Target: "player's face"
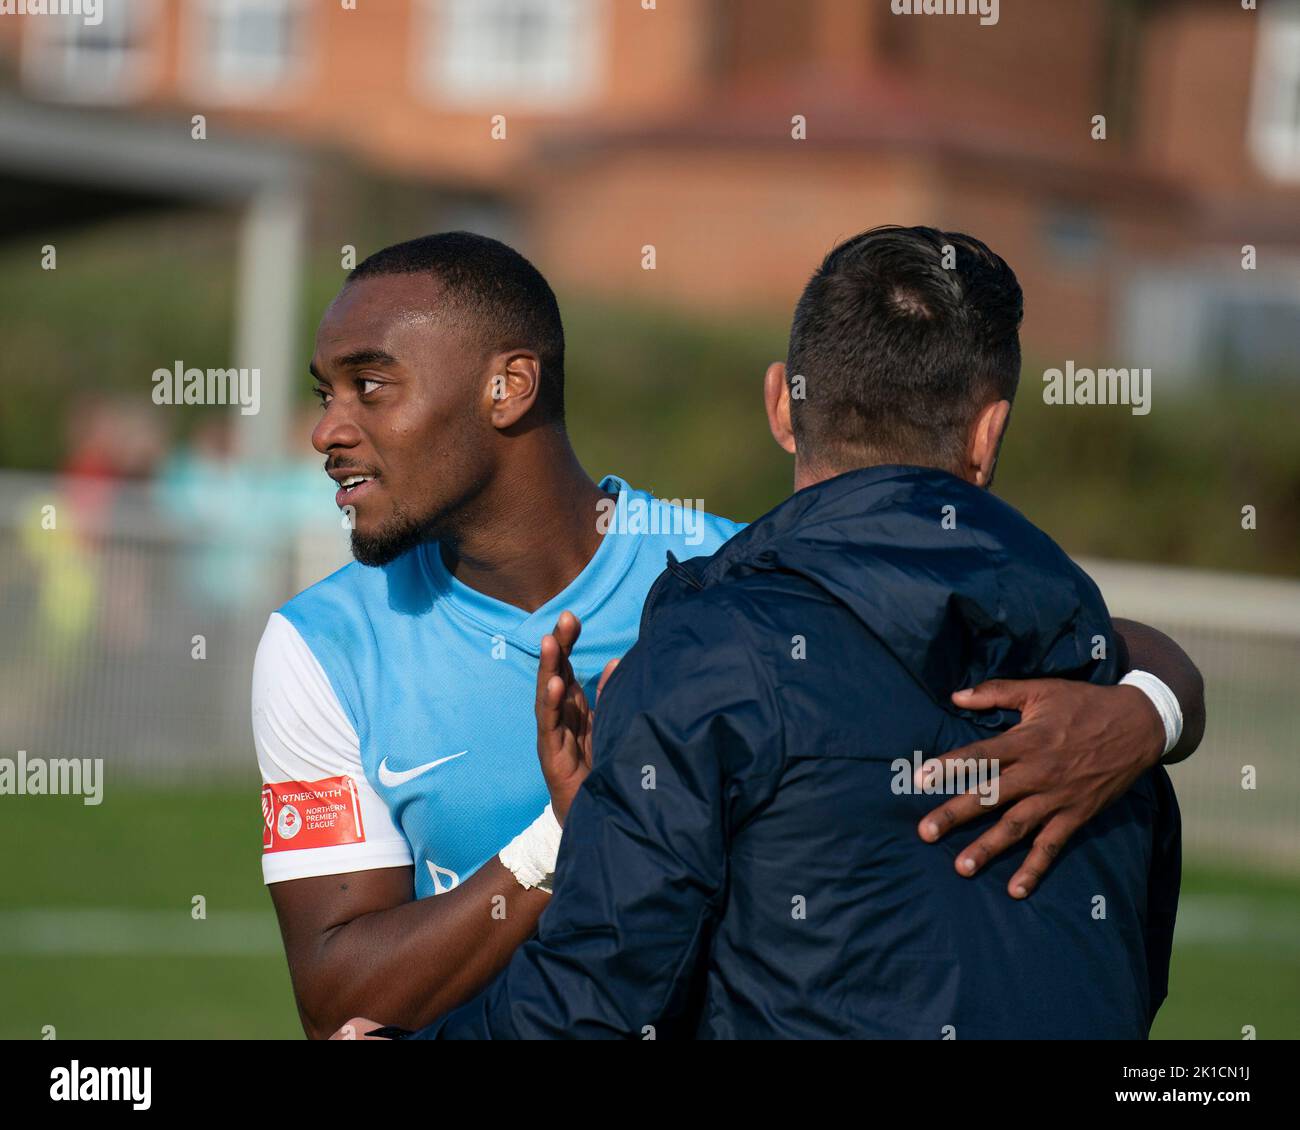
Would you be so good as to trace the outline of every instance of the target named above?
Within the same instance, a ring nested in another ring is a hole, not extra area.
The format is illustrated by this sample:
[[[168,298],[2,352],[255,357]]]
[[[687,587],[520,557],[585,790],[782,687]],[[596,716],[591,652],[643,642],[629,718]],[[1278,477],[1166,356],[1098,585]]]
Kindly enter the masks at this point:
[[[338,485],[336,503],[351,516],[353,554],[362,564],[381,565],[437,533],[482,486],[488,475],[486,434],[491,427],[483,418],[486,358],[465,341],[441,301],[437,284],[427,276],[397,275],[361,280],[346,286],[327,310],[318,329],[311,369],[324,410],[312,438],[314,447],[326,457],[326,470]]]

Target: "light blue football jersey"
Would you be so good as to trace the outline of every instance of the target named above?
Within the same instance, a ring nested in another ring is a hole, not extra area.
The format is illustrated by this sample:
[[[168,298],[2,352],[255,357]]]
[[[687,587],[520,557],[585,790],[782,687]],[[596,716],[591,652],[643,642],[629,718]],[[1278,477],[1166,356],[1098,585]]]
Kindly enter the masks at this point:
[[[590,562],[566,589],[531,614],[468,587],[448,573],[435,543],[418,547],[383,567],[347,566],[294,598],[280,609],[315,655],[358,736],[363,770],[412,849],[417,897],[444,893],[468,878],[540,814],[550,799],[537,760],[533,709],[540,642],[566,609],[582,620],[582,632],[572,657],[573,669],[590,694],[607,661],[625,654],[636,641],[643,602],[671,552],[680,559],[713,553],[742,526],[730,520],[664,502],[609,475],[599,485],[619,499],[608,529]]]

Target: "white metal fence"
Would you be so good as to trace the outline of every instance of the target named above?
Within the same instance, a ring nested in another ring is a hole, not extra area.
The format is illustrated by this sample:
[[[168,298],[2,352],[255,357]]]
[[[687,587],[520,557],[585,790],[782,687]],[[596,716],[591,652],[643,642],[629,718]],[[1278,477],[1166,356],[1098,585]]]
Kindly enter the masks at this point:
[[[271,609],[347,560],[347,542],[322,477],[319,516],[291,518],[271,474],[259,489],[235,479],[210,510],[182,512],[162,502],[157,488],[5,473],[0,478],[0,637],[6,642],[0,657],[0,749],[5,756],[103,758],[109,782],[130,778],[161,785],[256,775],[250,732],[250,685],[254,650]]]
[[[1198,860],[1258,864],[1300,874],[1300,581],[1086,560],[1079,562],[1099,584],[1112,614],[1146,622],[1175,638],[1196,662],[1205,679],[1208,723],[1202,746],[1192,758],[1169,769],[1182,807],[1185,851]]]
[[[307,518],[284,520],[272,487],[233,492],[212,513],[169,514],[149,486],[118,487],[97,495],[95,485],[6,472],[0,475],[0,678],[0,756],[103,758],[109,778],[175,786],[255,776],[249,721],[249,688],[254,649],[271,608],[346,560],[346,537],[330,505]],[[1209,724],[1203,747],[1190,761],[1171,769],[1184,812],[1185,842],[1190,857],[1300,869],[1300,582],[1091,561],[1083,563],[1101,586],[1113,613],[1149,622],[1179,640],[1206,676]],[[1247,766],[1253,767],[1256,788],[1242,788]]]

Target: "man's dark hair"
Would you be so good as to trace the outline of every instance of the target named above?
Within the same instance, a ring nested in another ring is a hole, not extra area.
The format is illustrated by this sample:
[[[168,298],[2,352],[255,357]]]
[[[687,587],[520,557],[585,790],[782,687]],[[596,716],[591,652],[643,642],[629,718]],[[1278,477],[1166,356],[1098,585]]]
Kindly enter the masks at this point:
[[[429,235],[385,248],[369,256],[349,274],[348,282],[379,276],[402,274],[430,274],[442,285],[448,304],[488,353],[523,347],[536,353],[540,359],[541,377],[536,404],[543,419],[562,424],[564,417],[564,333],[556,297],[543,276],[526,258],[502,242],[470,232],[456,231]]]
[[[853,237],[832,250],[809,281],[795,309],[786,368],[792,392],[792,423],[800,454],[812,464],[832,470],[872,463],[904,463],[958,469],[963,461],[968,428],[979,408],[993,399],[1013,400],[1020,373],[1019,328],[1023,312],[1023,293],[1011,268],[982,242],[967,235],[921,227],[882,226]],[[804,378],[800,400],[796,377]]]

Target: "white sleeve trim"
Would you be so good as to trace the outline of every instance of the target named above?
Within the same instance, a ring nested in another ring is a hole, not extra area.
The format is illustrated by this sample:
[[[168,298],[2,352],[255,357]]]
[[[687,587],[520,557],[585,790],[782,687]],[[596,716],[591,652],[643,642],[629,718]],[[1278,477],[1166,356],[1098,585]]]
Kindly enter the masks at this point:
[[[400,844],[385,845],[351,844],[265,854],[262,861],[264,881],[267,885],[283,881],[368,870],[412,865],[412,855],[404,839]]]
[[[278,612],[271,615],[256,654],[252,686],[252,727],[263,783],[310,782],[343,775],[353,778],[366,837],[362,842],[263,853],[263,871],[265,883],[413,864],[413,857],[406,839],[394,824],[387,806],[364,775],[358,736],[342,707],[323,668],[294,626]]]

